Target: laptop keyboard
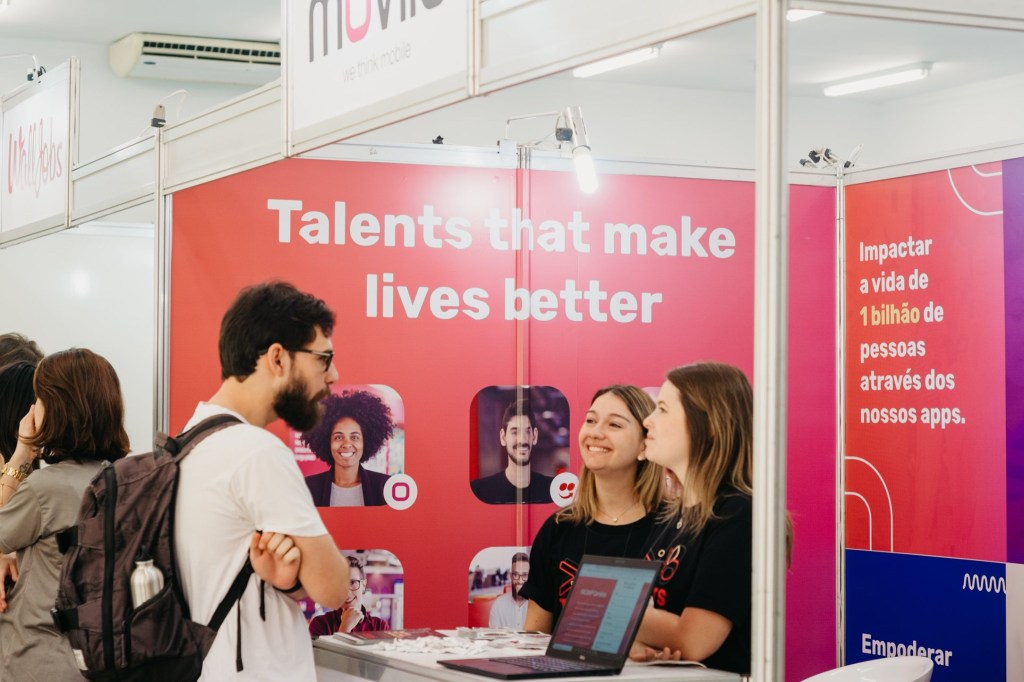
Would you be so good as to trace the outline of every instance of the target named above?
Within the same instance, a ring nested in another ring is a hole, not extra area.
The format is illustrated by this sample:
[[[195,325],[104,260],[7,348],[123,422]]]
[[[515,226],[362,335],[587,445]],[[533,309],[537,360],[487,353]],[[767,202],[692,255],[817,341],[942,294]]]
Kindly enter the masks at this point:
[[[588,663],[576,661],[570,661],[547,656],[519,656],[517,657],[505,657],[490,659],[498,662],[505,663],[540,672],[554,672],[571,671],[597,667]]]

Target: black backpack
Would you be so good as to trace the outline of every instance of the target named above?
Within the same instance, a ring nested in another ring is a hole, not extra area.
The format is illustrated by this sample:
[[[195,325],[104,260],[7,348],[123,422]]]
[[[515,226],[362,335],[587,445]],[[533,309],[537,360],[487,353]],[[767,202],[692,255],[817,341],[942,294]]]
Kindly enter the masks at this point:
[[[240,421],[232,415],[220,414],[206,419],[175,438],[159,434],[152,453],[128,456],[103,467],[85,491],[77,525],[58,534],[58,545],[65,554],[53,616],[56,629],[66,634],[83,675],[93,681],[194,681],[201,675],[203,660],[229,610],[241,597],[253,571],[248,559],[208,625],[193,622],[178,577],[174,544],[175,503],[180,462],[204,437]],[[150,558],[163,575],[164,588],[137,608],[133,609],[130,582],[136,559]]]

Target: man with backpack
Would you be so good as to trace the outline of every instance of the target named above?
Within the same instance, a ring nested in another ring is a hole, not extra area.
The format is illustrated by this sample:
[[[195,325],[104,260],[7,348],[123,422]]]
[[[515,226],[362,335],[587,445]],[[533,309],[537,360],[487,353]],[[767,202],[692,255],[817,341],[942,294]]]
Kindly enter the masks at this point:
[[[339,552],[321,520],[290,450],[264,427],[279,418],[299,432],[312,428],[320,417],[320,402],[338,378],[330,337],[336,317],[323,301],[282,282],[268,282],[243,289],[222,318],[219,344],[223,384],[209,400],[199,404],[187,428],[215,414],[230,414],[244,422],[223,427],[198,443],[180,465],[174,536],[181,583],[194,621],[208,623],[253,547],[255,572],[236,606],[228,613],[203,664],[202,679],[316,680],[308,629],[296,600],[307,596],[330,610],[340,607],[347,595],[349,564]]]

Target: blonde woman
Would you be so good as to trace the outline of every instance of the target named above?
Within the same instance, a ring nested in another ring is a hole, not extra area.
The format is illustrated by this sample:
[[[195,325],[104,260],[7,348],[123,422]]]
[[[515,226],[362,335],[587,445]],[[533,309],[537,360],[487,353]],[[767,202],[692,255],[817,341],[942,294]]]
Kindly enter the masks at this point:
[[[752,521],[752,390],[742,371],[726,364],[701,363],[672,369],[661,388],[655,410],[645,419],[647,458],[665,467],[678,496],[666,502],[652,533],[647,558],[660,560],[663,565],[654,589],[653,605],[646,612],[631,655],[639,660],[669,656],[699,661],[710,667],[746,674],[750,672]]]
[[[594,396],[579,433],[579,444],[583,465],[576,497],[571,505],[551,516],[536,535],[530,555],[530,574],[520,593],[529,599],[524,629],[551,632],[577,573],[581,557],[585,554],[637,557],[643,554],[653,523],[653,517],[662,501],[662,468],[646,460],[642,419],[654,408],[654,401],[636,386],[614,385],[600,389]]]

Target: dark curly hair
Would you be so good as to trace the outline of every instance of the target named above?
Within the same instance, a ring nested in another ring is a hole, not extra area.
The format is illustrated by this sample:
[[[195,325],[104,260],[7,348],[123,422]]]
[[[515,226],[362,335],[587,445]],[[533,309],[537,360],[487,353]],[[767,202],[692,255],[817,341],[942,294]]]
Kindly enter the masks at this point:
[[[390,408],[378,396],[364,390],[347,390],[338,395],[329,395],[323,400],[324,412],[319,424],[312,429],[303,433],[302,440],[316,455],[319,459],[333,466],[334,461],[331,451],[331,434],[336,423],[342,418],[349,417],[358,423],[362,431],[364,442],[364,447],[360,462],[364,462],[376,455],[387,440],[393,436],[394,424]]]

